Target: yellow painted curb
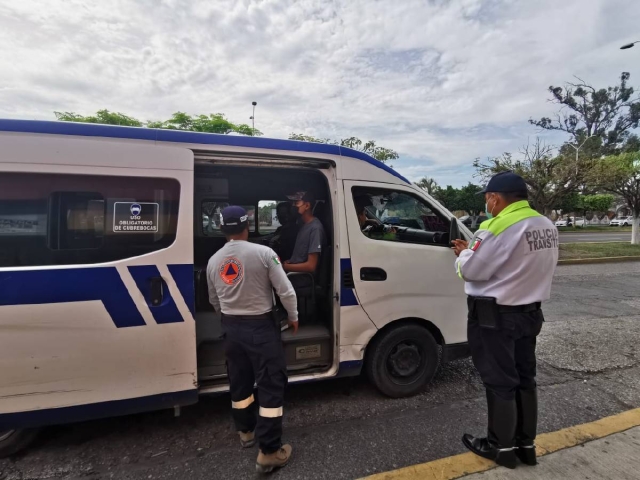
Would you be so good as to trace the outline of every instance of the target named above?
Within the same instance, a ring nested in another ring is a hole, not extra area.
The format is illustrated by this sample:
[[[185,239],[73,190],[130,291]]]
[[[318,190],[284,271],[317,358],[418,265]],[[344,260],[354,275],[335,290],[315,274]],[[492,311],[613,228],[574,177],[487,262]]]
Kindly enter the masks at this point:
[[[591,422],[540,435],[536,438],[537,454],[541,456],[627,430],[640,425],[640,408]],[[392,471],[376,474],[365,478],[369,480],[450,480],[459,478],[466,475],[486,471],[496,467],[495,463],[469,452],[462,454],[445,458]]]

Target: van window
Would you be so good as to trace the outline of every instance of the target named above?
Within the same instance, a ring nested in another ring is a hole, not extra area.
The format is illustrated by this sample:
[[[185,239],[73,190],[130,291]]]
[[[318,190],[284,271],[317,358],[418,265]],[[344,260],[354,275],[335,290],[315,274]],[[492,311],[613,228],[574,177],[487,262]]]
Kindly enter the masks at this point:
[[[206,236],[212,236],[219,237],[224,236],[220,228],[220,217],[223,209],[230,205],[230,202],[221,201],[203,200],[201,204],[202,228],[203,234]],[[247,212],[249,219],[249,231],[252,233],[256,231],[255,222],[255,206],[241,205]]]
[[[23,173],[4,172],[0,177],[0,267],[52,265],[91,264],[120,260],[145,254],[167,247],[175,241],[180,190],[177,180],[161,178]]]
[[[364,235],[377,240],[432,244],[444,243],[449,231],[449,221],[431,208],[424,200],[407,192],[388,189],[354,187],[352,191],[354,202],[356,209],[364,207],[366,218],[366,224],[361,229]],[[417,230],[432,233],[436,236],[406,235],[398,235],[398,231],[409,232]],[[442,243],[437,239],[443,239]]]
[[[276,209],[278,202],[275,200],[261,200],[258,204],[258,230],[261,235],[268,235],[273,233],[281,225],[278,221]]]

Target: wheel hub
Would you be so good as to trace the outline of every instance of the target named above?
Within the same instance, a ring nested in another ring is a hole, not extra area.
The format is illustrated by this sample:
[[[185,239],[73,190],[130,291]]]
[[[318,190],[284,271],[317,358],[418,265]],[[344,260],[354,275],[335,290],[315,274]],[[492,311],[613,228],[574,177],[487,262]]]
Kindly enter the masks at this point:
[[[401,343],[394,348],[389,356],[389,364],[394,375],[402,377],[408,377],[414,375],[419,369],[421,362],[421,356],[418,347],[412,343]]]

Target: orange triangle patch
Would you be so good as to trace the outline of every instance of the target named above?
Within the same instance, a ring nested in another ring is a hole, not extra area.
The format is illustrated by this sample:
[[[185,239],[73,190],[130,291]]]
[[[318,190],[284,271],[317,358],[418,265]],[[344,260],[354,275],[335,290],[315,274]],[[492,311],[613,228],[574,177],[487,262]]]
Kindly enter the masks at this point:
[[[243,277],[243,267],[239,260],[233,257],[227,259],[223,262],[219,268],[219,274],[224,283],[228,285],[234,285],[241,281]]]

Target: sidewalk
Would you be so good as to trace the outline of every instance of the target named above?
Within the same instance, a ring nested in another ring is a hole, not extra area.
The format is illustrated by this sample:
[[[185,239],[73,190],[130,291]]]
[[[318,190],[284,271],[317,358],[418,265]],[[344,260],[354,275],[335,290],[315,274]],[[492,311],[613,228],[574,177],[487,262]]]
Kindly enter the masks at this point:
[[[540,458],[536,467],[519,466],[514,471],[501,467],[481,473],[465,476],[463,480],[508,480],[512,479],[525,480],[550,479],[581,480],[586,479],[637,480],[640,476],[640,427],[636,427],[630,430],[563,450]]]
[[[494,462],[488,461],[469,452],[367,477],[367,480],[447,480],[462,478],[469,480],[546,479],[580,480],[587,479],[635,480],[640,479],[640,407],[589,423],[539,435],[536,441],[539,465],[532,467],[519,464],[515,471],[501,467],[497,468]]]

